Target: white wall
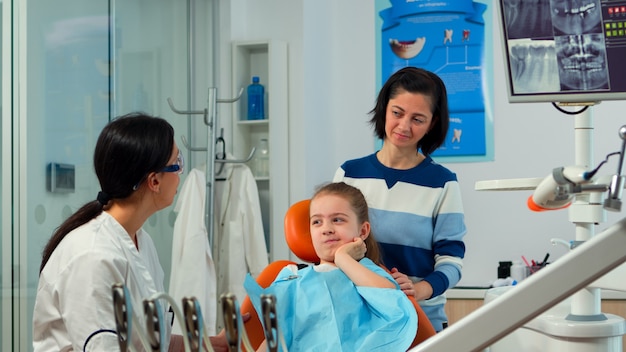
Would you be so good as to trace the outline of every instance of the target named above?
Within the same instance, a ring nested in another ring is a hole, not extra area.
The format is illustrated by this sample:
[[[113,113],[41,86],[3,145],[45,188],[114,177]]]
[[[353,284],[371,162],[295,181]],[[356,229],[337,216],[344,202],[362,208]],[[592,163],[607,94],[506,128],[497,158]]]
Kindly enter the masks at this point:
[[[304,0],[304,48],[304,74],[303,89],[305,98],[303,102],[305,137],[304,158],[299,158],[298,162],[304,163],[304,194],[299,190],[294,190],[293,194],[301,194],[300,198],[310,197],[317,185],[331,180],[337,167],[345,160],[359,157],[374,151],[374,134],[368,123],[368,111],[372,109],[376,93],[376,79],[374,31],[374,2],[355,0]]]
[[[290,176],[290,200],[294,202],[310,195],[318,184],[331,180],[335,170],[344,160],[368,154],[374,150],[373,134],[367,122],[367,113],[373,106],[376,93],[375,13],[373,1],[351,0],[233,0],[231,12],[233,40],[273,38],[287,41],[289,46]],[[574,225],[568,222],[568,211],[532,213],[525,207],[530,191],[474,191],[475,182],[483,180],[544,177],[555,167],[574,165],[574,122],[572,117],[558,112],[549,103],[511,104],[507,101],[500,39],[493,5],[494,28],[493,48],[494,124],[494,160],[486,162],[443,164],[457,173],[462,188],[468,231],[466,239],[467,250],[462,285],[487,284],[496,278],[498,261],[521,259],[521,254],[540,261],[548,251],[553,261],[565,253],[564,247],[553,247],[548,240],[554,237],[574,240]],[[593,108],[595,131],[594,155],[596,164],[603,160],[606,154],[618,150],[621,144],[616,132],[626,121],[620,114],[626,102],[604,102]],[[602,168],[601,174],[614,173],[617,167],[616,160],[612,160]],[[600,224],[598,231],[619,218],[618,214],[610,214],[608,223]],[[236,5],[245,10],[235,11]]]

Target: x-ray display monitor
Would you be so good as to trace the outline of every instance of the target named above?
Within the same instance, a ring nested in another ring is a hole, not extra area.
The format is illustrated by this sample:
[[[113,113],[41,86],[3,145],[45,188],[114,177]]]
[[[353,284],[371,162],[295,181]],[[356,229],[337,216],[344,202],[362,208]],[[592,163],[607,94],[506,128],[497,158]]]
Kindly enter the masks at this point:
[[[510,102],[596,102],[604,100],[626,100],[626,0],[498,0],[501,26],[504,40],[505,64],[508,81],[508,96]]]

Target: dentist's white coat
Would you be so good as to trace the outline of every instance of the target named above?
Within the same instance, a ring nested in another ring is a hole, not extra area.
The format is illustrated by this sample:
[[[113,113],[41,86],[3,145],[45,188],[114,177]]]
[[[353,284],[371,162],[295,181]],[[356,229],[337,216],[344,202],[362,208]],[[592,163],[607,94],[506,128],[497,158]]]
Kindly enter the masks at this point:
[[[69,233],[61,242],[51,256],[40,276],[33,316],[33,341],[34,351],[111,351],[120,350],[117,339],[112,297],[112,284],[121,282],[127,286],[132,304],[133,312],[142,326],[133,328],[145,331],[145,327],[142,301],[155,293],[163,291],[164,274],[154,245],[149,235],[142,229],[137,232],[138,249],[124,228],[108,213],[104,212],[93,220]],[[133,334],[133,344],[139,350],[143,350],[137,335]],[[167,314],[169,323],[172,315]],[[165,343],[169,343],[169,335]]]

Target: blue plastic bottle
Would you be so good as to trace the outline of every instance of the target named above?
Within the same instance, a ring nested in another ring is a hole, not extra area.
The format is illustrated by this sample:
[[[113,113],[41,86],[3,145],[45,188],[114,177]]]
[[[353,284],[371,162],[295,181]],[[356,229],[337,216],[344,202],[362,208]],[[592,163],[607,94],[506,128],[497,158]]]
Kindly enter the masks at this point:
[[[264,113],[264,86],[259,83],[259,76],[252,76],[252,83],[247,88],[247,103],[248,109],[247,120],[257,120],[265,118]]]

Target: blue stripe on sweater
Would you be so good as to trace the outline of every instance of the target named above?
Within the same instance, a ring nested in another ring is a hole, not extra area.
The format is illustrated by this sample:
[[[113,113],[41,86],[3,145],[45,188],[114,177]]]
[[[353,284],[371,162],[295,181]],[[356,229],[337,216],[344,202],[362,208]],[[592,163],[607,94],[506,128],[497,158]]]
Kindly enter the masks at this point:
[[[376,157],[376,154],[371,154],[363,158],[346,161],[341,167],[345,172],[345,177],[356,178],[364,178],[385,179],[389,189],[399,181],[422,186],[438,188],[443,187],[447,181],[457,181],[457,177],[453,172],[438,164],[428,157],[416,167],[406,170],[401,170],[389,168],[380,163]]]
[[[388,269],[397,268],[406,275],[422,278],[432,271],[434,264],[434,257],[431,251],[425,249],[379,242],[382,254],[382,258],[384,259],[384,264]]]
[[[382,258],[384,258],[384,265],[389,269],[396,267],[402,272],[410,276],[423,278],[431,272],[435,264],[433,252],[425,249],[413,247],[397,245],[382,242],[378,242],[382,253]],[[443,269],[444,267],[449,266],[454,267],[459,273],[454,274],[460,279],[460,268],[450,263],[441,265],[435,270],[441,269],[447,273],[449,269]],[[450,243],[442,244],[442,247],[448,247],[453,248],[460,247],[464,248],[463,242],[456,242],[446,241]]]
[[[401,272],[409,276],[425,279],[433,287],[433,296],[437,296],[441,294],[450,287],[451,283],[455,285],[461,279],[461,268],[455,264],[449,263],[441,264],[436,267],[434,272],[431,271],[435,264],[433,255],[430,251],[418,248],[394,245],[385,243],[379,243],[384,260],[384,264],[388,269],[397,268]]]

